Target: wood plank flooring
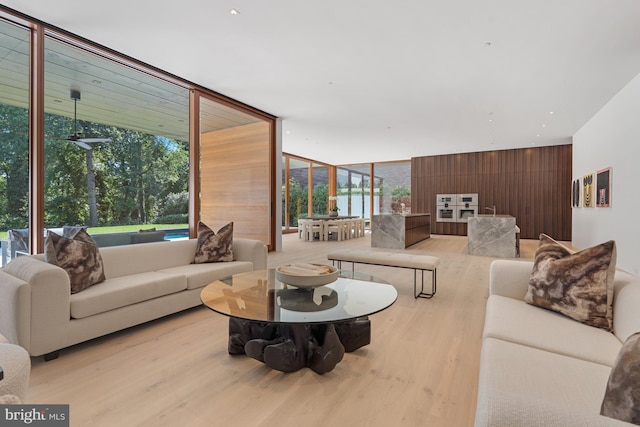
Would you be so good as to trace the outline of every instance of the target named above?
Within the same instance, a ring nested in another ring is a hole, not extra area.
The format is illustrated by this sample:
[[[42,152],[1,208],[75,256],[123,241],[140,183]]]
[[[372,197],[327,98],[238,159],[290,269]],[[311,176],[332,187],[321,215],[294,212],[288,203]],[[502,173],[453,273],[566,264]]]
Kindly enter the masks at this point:
[[[413,271],[357,264],[356,270],[380,277],[395,285],[399,292],[398,300],[391,308],[372,316],[372,344],[344,357],[334,370],[321,376],[307,369],[289,374],[277,372],[246,356],[227,355],[227,318],[200,307],[62,350],[59,358],[48,363],[34,357],[27,403],[70,404],[71,426],[279,426],[472,426],[474,419],[481,334],[488,291],[488,267],[493,258],[466,256],[466,236],[435,236],[406,250],[440,257],[437,295],[431,300],[413,299]],[[283,236],[283,252],[269,254],[269,267],[297,261],[327,263],[326,254],[337,247],[370,248],[370,236],[342,242],[301,242],[295,233]],[[532,258],[538,241],[522,240],[521,248],[523,258]]]

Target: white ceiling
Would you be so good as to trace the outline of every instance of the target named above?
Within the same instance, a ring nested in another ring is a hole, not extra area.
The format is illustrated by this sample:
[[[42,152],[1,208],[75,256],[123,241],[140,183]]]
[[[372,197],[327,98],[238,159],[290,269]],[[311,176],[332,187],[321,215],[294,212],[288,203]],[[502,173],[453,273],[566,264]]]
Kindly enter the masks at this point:
[[[283,118],[283,151],[335,164],[406,159],[417,156],[571,143],[571,136],[640,71],[640,0],[447,0],[325,0],[317,2],[302,0],[112,0],[106,3],[81,0],[3,0],[4,5],[113,49],[272,114]],[[234,7],[240,14],[229,14]]]

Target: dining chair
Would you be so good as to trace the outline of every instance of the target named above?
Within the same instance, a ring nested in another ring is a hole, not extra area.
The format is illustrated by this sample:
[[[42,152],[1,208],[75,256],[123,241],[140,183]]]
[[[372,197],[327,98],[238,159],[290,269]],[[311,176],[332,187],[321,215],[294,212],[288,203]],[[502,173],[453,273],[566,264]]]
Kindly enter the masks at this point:
[[[344,223],[340,220],[326,220],[324,228],[324,236],[323,240],[330,241],[331,236],[335,236],[335,239],[339,241],[343,240],[344,232]]]
[[[324,232],[324,221],[320,220],[308,220],[305,225],[305,232],[306,236],[305,240],[312,241],[316,239],[316,235],[318,240],[323,240]]]

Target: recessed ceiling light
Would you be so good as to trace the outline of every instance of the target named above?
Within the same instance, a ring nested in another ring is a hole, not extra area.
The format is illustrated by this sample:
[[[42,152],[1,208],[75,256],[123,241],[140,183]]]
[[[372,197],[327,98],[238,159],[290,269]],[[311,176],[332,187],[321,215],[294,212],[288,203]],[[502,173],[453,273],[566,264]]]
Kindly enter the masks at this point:
[[[546,124],[542,124],[543,129],[545,126],[546,128]]]
[[[91,83],[97,84],[101,84],[102,82],[102,81],[95,79],[91,81],[93,82]]]
[[[550,111],[549,114],[552,115],[554,114],[554,111]]]
[[[537,133],[536,137],[540,137],[542,135],[538,134]]]
[[[238,15],[241,13],[236,9],[234,8],[230,10],[230,14],[233,15]]]

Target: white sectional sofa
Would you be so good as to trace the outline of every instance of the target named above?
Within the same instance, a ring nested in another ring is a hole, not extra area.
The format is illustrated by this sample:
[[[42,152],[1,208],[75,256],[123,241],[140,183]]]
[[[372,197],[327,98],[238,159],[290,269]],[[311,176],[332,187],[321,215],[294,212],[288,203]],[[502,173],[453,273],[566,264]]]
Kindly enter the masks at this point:
[[[613,316],[614,333],[580,323],[560,314],[527,304],[524,300],[534,262],[507,260],[497,260],[492,263],[490,271],[490,295],[487,302],[481,356],[477,406],[475,423],[476,427],[487,426],[621,426],[630,424],[599,415],[610,372],[622,345],[627,338],[640,330],[640,279],[619,270],[615,273]]]
[[[45,355],[45,359],[56,357],[57,351],[66,347],[170,314],[201,304],[200,293],[203,287],[213,281],[233,274],[267,268],[267,249],[263,243],[257,240],[234,238],[233,243],[234,262],[192,264],[196,249],[196,239],[107,247],[100,249],[106,281],[71,295],[69,277],[63,269],[44,261],[44,255],[22,256],[13,260],[0,271],[0,333],[10,341],[25,348],[31,356]]]

